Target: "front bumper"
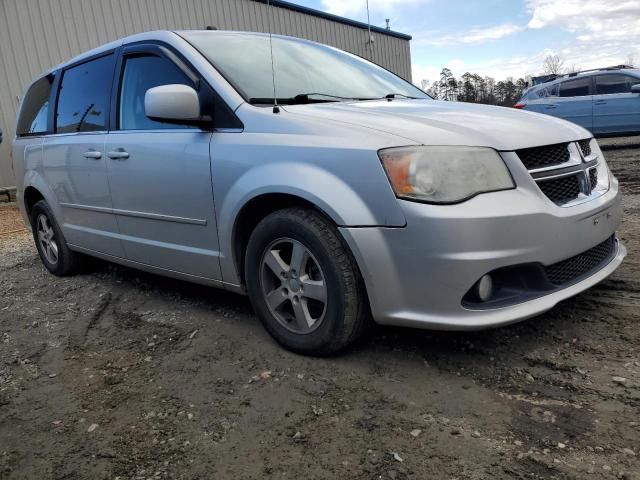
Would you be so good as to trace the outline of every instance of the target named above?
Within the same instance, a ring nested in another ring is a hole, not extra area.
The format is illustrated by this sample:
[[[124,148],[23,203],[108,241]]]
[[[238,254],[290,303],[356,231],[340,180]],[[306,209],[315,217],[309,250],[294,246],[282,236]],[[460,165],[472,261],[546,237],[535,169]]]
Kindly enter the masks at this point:
[[[436,206],[399,200],[405,213],[407,224],[405,228],[341,228],[341,232],[353,252],[366,284],[374,319],[381,324],[452,330],[471,330],[504,325],[528,318],[549,310],[562,300],[575,295],[603,280],[619,266],[626,254],[626,248],[618,241],[611,259],[574,283],[538,297],[498,308],[473,309],[463,305],[463,297],[482,276],[497,269],[524,264],[551,265],[587,251],[613,235],[621,222],[622,211],[617,182],[612,178],[611,188],[607,193],[591,201],[568,208],[558,207],[532,188],[520,187],[513,190],[484,194],[457,205]]]

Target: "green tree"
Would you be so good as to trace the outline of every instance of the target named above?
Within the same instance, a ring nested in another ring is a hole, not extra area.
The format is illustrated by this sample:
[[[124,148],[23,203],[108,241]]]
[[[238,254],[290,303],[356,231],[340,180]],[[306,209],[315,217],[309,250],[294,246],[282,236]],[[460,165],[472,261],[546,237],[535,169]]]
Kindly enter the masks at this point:
[[[450,69],[446,67],[442,69],[440,76],[440,98],[444,100],[451,100],[450,95],[451,88],[450,81],[454,78],[452,73]]]

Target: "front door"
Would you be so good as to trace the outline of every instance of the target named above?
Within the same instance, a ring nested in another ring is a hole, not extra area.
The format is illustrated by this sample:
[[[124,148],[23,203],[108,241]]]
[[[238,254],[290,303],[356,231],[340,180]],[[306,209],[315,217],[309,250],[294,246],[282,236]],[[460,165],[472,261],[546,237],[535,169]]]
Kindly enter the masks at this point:
[[[46,137],[43,144],[43,155],[42,174],[55,195],[63,217],[58,219],[68,243],[93,251],[119,257],[124,257],[115,216],[111,211],[112,205],[107,173],[107,161],[104,154],[112,81],[115,64],[115,53],[109,53],[65,69],[61,73],[55,111],[54,134]]]
[[[640,131],[640,94],[630,92],[633,84],[640,83],[640,78],[617,73],[615,74],[605,74],[596,76],[596,94],[594,98],[594,133],[601,134],[610,134]]]
[[[118,92],[113,105],[112,124],[114,128],[108,135],[105,150],[113,203],[113,211],[117,218],[126,257],[135,262],[208,279],[220,279],[218,242],[213,199],[209,150],[212,133],[193,126],[162,123],[150,119],[145,115],[144,98],[147,90],[160,85],[184,84],[197,88],[197,83],[183,65],[178,65],[157,46],[138,46],[124,49],[117,68],[118,84],[114,90]]]

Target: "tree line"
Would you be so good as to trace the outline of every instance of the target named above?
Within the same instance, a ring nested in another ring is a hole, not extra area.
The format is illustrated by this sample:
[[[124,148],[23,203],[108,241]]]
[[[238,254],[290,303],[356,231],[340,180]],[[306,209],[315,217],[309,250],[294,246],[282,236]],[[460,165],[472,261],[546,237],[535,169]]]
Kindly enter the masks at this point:
[[[427,80],[422,80],[421,85],[422,89],[435,98],[441,100],[458,101],[505,106],[513,106],[521,97],[524,91],[529,85],[527,79],[509,77],[505,80],[497,81],[492,77],[473,74],[468,72],[458,78],[454,76],[449,68],[443,68],[440,74],[440,79],[432,83]],[[549,55],[544,59],[542,70],[545,75],[561,75],[580,71],[582,66],[575,64],[568,66],[565,58],[559,55]],[[635,64],[634,54],[629,54],[623,63],[630,66]]]
[[[529,86],[524,78],[515,79],[511,77],[498,81],[491,77],[474,74],[467,72],[457,79],[448,68],[443,68],[440,75],[440,79],[432,83],[424,79],[420,87],[436,99],[505,106],[512,106],[521,98],[523,91]]]

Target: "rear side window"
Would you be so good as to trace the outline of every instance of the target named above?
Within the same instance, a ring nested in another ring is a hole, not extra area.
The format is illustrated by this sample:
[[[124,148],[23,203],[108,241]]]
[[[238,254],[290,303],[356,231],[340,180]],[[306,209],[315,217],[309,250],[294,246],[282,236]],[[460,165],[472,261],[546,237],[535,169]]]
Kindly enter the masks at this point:
[[[48,124],[49,102],[52,86],[55,76],[51,74],[35,82],[29,89],[25,96],[18,121],[17,128],[17,135],[21,136],[47,133],[48,129]]]
[[[607,94],[626,93],[630,93],[632,85],[640,82],[640,78],[634,78],[627,75],[615,74],[611,74],[609,75],[601,75],[596,77],[596,94]]]
[[[561,83],[559,89],[560,97],[570,97],[585,96],[590,94],[590,90],[591,78],[589,77],[565,81]]]
[[[103,131],[107,129],[107,106],[109,102],[114,63],[114,55],[110,54],[67,69],[63,75],[58,99],[56,117],[56,133]]]
[[[536,91],[532,89],[529,89],[524,92],[521,98],[521,100],[530,100],[534,99],[538,97],[538,95]]]
[[[173,84],[181,84],[196,88],[193,83],[182,70],[167,58],[157,56],[147,55],[128,57],[125,62],[119,104],[119,129],[124,130],[144,130],[177,128],[174,124],[158,122],[150,119],[145,115],[144,101],[147,90],[159,86]],[[178,128],[187,128],[183,125]]]
[[[554,85],[549,86],[542,89],[538,91],[538,98],[554,97],[558,96],[558,84],[554,84]]]

